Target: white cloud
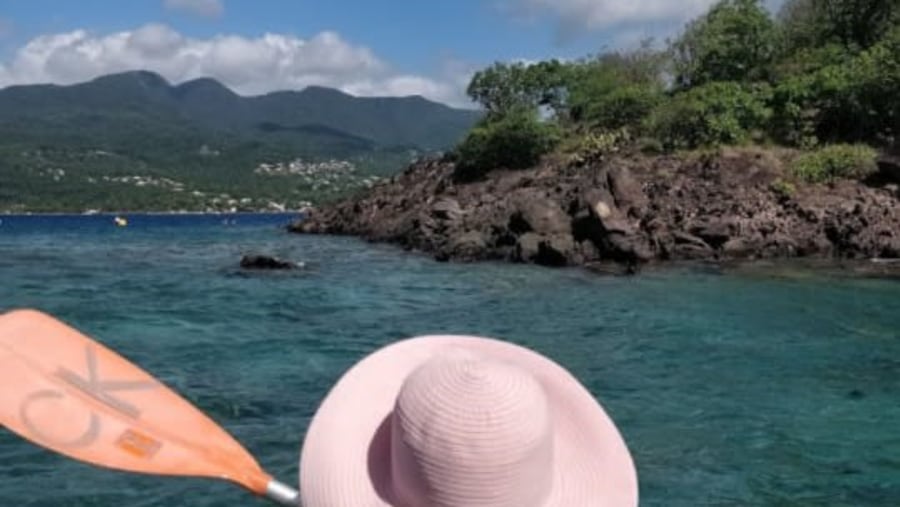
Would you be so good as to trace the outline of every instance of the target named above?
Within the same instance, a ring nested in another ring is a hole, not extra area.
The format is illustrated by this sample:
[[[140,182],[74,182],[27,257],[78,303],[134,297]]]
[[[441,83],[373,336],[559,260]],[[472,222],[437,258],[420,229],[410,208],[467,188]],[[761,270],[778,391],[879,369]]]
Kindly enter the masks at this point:
[[[563,25],[562,29],[601,29],[621,25],[635,23],[679,22],[684,21],[705,11],[716,0],[683,0],[679,1],[667,0],[511,0],[513,11],[521,15],[536,16],[549,12],[559,17]]]
[[[669,35],[674,31],[683,27],[684,23],[706,12],[717,0],[505,0],[501,0],[506,11],[518,18],[533,19],[543,19],[548,13],[559,20],[558,37],[564,40],[584,31],[611,30],[616,40],[623,39],[630,41],[653,36]],[[776,12],[785,0],[764,0],[763,4],[771,10]],[[620,31],[625,32],[616,35]]]
[[[224,11],[224,6],[221,0],[164,0],[164,6],[166,9],[184,12],[203,17],[212,18],[220,17]]]
[[[39,36],[17,50],[9,62],[0,62],[0,87],[16,84],[46,83],[69,84],[85,81],[101,75],[131,70],[148,70],[156,72],[175,83],[202,77],[216,78],[239,93],[247,95],[287,89],[300,89],[310,85],[329,86],[352,94],[371,96],[422,95],[433,100],[458,105],[467,103],[459,75],[446,72],[438,78],[398,73],[366,47],[352,44],[334,32],[322,32],[308,39],[280,34],[267,34],[254,38],[231,35],[220,35],[206,39],[190,38],[165,25],[149,24],[134,30],[98,36],[83,30]]]

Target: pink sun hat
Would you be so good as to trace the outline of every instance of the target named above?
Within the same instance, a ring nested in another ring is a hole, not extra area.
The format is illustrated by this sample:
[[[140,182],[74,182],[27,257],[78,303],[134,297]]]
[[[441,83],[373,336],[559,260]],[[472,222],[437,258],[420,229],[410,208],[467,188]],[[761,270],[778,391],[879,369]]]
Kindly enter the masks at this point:
[[[619,430],[591,394],[568,372],[553,361],[529,349],[510,343],[487,338],[460,336],[423,336],[396,342],[370,354],[346,372],[322,402],[307,431],[300,457],[300,488],[303,507],[633,507],[638,505],[638,480],[633,460]]]

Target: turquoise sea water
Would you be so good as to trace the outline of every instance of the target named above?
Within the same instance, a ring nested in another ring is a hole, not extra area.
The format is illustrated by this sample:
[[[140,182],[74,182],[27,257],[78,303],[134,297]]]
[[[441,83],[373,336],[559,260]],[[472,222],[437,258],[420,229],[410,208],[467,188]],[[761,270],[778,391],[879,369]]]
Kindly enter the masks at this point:
[[[280,229],[291,217],[241,215],[226,226],[222,216],[132,216],[128,228],[115,228],[110,217],[0,217],[0,310],[33,306],[54,314],[126,355],[190,399],[244,443],[268,470],[286,482],[296,484],[298,453],[306,427],[320,400],[345,369],[377,347],[398,339],[425,333],[484,334],[528,345],[562,363],[586,384],[618,424],[637,460],[643,506],[745,505],[900,506],[900,282],[839,277],[821,273],[780,276],[749,274],[724,276],[695,269],[664,270],[633,277],[604,277],[583,272],[497,264],[453,265],[348,238],[291,236]],[[207,506],[266,505],[237,488],[214,481],[141,476],[93,468],[50,454],[0,429],[0,506]],[[305,271],[248,275],[236,269],[241,255],[250,252],[271,253],[308,263]]]

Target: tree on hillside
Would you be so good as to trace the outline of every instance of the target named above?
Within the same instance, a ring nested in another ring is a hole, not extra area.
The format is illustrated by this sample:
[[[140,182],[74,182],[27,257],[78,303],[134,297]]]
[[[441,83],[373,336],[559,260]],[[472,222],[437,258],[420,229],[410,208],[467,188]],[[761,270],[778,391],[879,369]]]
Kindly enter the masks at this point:
[[[873,25],[873,33],[880,32],[879,39],[867,48],[861,49],[870,35],[854,40],[844,40],[838,34],[852,34],[853,18],[870,16],[880,9],[861,9],[853,15],[840,16],[836,14],[857,4],[857,0],[795,0],[787,3],[781,19],[786,46],[778,66],[779,81],[775,90],[773,106],[775,110],[772,132],[779,141],[791,144],[806,144],[820,142],[866,142],[878,145],[889,143],[897,136],[900,114],[899,101],[900,80],[900,27],[880,28],[875,18],[868,18]],[[899,2],[893,0],[894,11],[880,10],[890,16],[897,16]]]
[[[467,90],[470,97],[482,105],[487,113],[456,148],[458,159],[454,177],[461,181],[476,179],[497,168],[520,169],[536,163],[542,155],[553,149],[560,140],[557,121],[543,121],[539,116],[539,107],[546,106],[558,112],[563,109],[565,100],[568,66],[555,60],[532,64],[516,63],[511,64],[497,63],[475,74]]]
[[[571,121],[585,123],[592,127],[603,129],[615,129],[639,123],[663,97],[664,88],[663,73],[666,53],[652,48],[652,41],[646,41],[635,51],[607,53],[573,66],[568,75],[568,110]]]
[[[467,89],[468,95],[486,109],[489,117],[501,117],[514,110],[534,108],[546,106],[556,109],[560,108],[564,99],[565,65],[555,59],[534,64],[516,63],[496,63],[490,67],[475,73]]]
[[[864,49],[873,45],[883,38],[891,28],[900,23],[900,1],[896,0],[788,0],[778,14],[787,52],[803,48],[811,48],[836,43],[851,49]]]
[[[819,21],[815,9],[814,0],[787,0],[777,14],[777,23],[782,47],[780,49],[783,54],[790,54],[801,48],[809,48],[821,46],[821,29],[818,25]]]
[[[759,0],[720,0],[707,14],[689,24],[683,34],[672,43],[676,83],[683,88],[697,86],[716,81],[727,81],[750,82],[765,79],[775,48],[775,24]]]

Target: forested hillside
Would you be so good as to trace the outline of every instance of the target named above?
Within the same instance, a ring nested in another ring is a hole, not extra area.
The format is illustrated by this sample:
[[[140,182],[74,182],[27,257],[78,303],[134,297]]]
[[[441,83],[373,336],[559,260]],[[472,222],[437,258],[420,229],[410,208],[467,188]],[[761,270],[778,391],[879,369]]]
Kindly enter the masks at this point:
[[[371,182],[373,177],[394,172],[416,156],[452,147],[479,116],[477,112],[454,109],[417,97],[391,98],[359,98],[331,89],[313,87],[297,92],[279,92],[257,97],[241,97],[213,79],[201,79],[174,86],[151,72],[128,72],[72,86],[39,85],[11,87],[0,91],[0,211],[78,211],[90,209],[130,210],[135,209],[254,209],[292,207],[318,201]],[[284,170],[264,170],[260,164],[283,165]]]

